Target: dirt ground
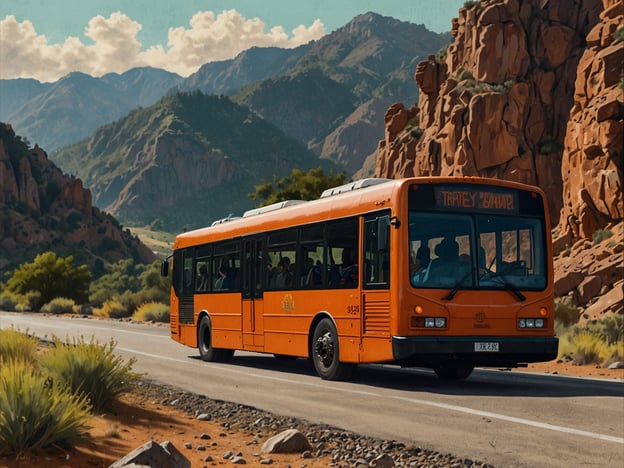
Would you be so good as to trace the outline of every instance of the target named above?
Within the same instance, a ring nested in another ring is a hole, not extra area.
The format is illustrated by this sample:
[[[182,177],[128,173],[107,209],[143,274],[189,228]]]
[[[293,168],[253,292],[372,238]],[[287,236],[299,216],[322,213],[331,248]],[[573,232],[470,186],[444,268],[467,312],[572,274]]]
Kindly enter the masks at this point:
[[[222,457],[228,451],[245,459],[248,466],[259,466],[262,459],[271,458],[273,467],[302,467],[313,468],[330,466],[330,457],[302,459],[301,454],[261,454],[262,445],[272,434],[265,434],[259,438],[257,433],[224,429],[218,421],[200,421],[174,407],[162,405],[139,393],[131,393],[123,396],[110,411],[94,418],[83,442],[71,449],[65,450],[56,448],[26,456],[18,460],[11,457],[0,457],[0,468],[29,468],[33,467],[78,468],[107,467],[137,447],[151,440],[159,443],[169,441],[192,462],[192,467],[230,466],[232,462]],[[612,370],[552,361],[548,363],[531,364],[528,368],[513,372],[532,372],[579,376],[603,379],[624,379],[624,369]],[[205,446],[205,451],[197,451],[198,444]],[[208,435],[210,439],[201,439],[202,434]],[[185,443],[190,443],[193,447],[185,448]]]

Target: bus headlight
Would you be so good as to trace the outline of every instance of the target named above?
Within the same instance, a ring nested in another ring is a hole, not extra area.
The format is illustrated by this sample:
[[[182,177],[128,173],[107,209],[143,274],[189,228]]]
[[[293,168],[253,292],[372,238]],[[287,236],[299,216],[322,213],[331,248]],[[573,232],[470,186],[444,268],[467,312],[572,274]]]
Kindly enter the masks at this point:
[[[446,319],[443,317],[436,317],[435,320],[435,327],[438,328],[445,328],[446,326]]]
[[[541,318],[518,318],[518,328],[526,329],[541,328],[545,328],[545,320]]]
[[[429,317],[411,316],[410,326],[413,328],[447,328],[447,319],[444,317]]]

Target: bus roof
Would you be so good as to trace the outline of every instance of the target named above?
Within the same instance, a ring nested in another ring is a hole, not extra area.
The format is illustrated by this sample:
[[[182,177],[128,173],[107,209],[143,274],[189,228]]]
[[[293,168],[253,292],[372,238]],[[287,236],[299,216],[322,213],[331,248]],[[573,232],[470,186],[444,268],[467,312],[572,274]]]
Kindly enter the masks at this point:
[[[231,217],[213,222],[210,226],[179,234],[174,242],[174,249],[195,245],[201,243],[221,240],[259,233],[270,230],[290,227],[342,217],[352,216],[380,210],[387,206],[396,192],[405,184],[432,184],[457,183],[494,185],[539,192],[543,197],[543,193],[539,188],[515,182],[477,177],[415,177],[398,179],[365,179],[324,191],[322,197],[313,201],[291,200],[277,203],[268,206],[246,211],[242,217]]]

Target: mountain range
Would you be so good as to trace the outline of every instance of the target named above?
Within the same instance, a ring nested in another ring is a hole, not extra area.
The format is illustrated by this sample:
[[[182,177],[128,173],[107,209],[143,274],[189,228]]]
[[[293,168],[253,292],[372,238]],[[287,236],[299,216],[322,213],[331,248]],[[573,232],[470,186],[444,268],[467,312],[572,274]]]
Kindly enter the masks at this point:
[[[54,159],[65,171],[80,177],[92,192],[95,204],[102,207],[127,225],[151,225],[173,232],[186,228],[193,228],[209,224],[212,220],[241,212],[253,206],[248,196],[260,182],[289,174],[292,168],[309,169],[320,166],[328,170],[337,168],[331,161],[320,159],[299,142],[289,137],[246,107],[238,105],[225,96],[208,95],[196,91],[167,96],[148,108],[134,110],[126,117],[96,130],[91,137],[57,152]]]
[[[0,121],[10,122],[17,133],[46,149],[50,153],[88,137],[100,126],[108,124],[127,115],[131,110],[151,105],[164,96],[173,92],[201,90],[204,94],[236,95],[235,101],[248,105],[262,116],[307,145],[309,136],[322,146],[322,139],[334,131],[341,121],[359,106],[374,98],[389,102],[398,101],[415,102],[419,90],[409,77],[418,62],[447,45],[452,38],[449,33],[440,34],[429,31],[423,26],[369,13],[356,17],[346,25],[318,40],[293,49],[253,48],[243,52],[233,59],[205,64],[197,72],[186,78],[154,68],[133,69],[121,74],[110,74],[97,78],[74,72],[53,83],[42,83],[27,79],[0,80]],[[308,115],[318,112],[322,115],[295,127],[295,133],[290,134],[291,118],[274,114],[275,109],[295,109]],[[294,94],[282,95],[279,88],[286,84],[301,98],[299,102],[290,102]],[[301,109],[315,99],[321,99],[316,109]],[[348,90],[335,105],[330,100],[343,90]],[[378,139],[383,138],[383,125],[377,125]],[[322,106],[329,104],[334,108],[329,111]],[[334,91],[326,97],[322,93],[327,90]]]

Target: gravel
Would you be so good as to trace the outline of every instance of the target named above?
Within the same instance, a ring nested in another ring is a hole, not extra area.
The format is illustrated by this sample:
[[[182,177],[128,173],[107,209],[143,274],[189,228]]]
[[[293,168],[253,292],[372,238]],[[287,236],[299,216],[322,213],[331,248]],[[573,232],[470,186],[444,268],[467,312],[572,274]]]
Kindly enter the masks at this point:
[[[331,461],[328,466],[339,468],[355,467],[360,468],[380,466],[435,468],[494,468],[491,464],[446,454],[391,440],[376,439],[322,424],[313,424],[304,420],[284,416],[280,416],[246,405],[230,402],[210,399],[203,395],[195,394],[167,385],[146,379],[142,379],[134,384],[135,388],[148,397],[165,405],[174,406],[196,417],[219,422],[224,429],[241,430],[264,436],[277,434],[288,429],[296,429],[305,434],[314,449],[310,456],[323,457]]]

